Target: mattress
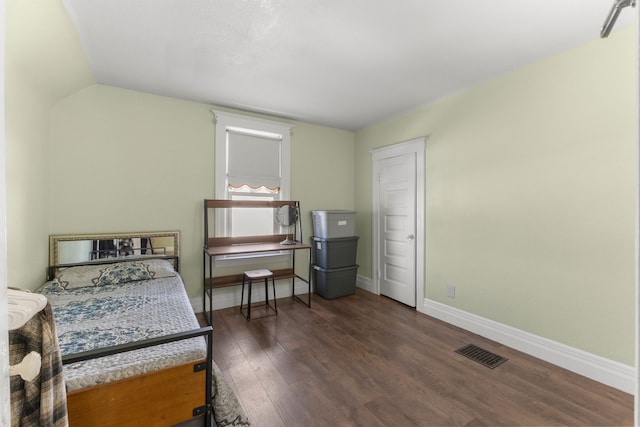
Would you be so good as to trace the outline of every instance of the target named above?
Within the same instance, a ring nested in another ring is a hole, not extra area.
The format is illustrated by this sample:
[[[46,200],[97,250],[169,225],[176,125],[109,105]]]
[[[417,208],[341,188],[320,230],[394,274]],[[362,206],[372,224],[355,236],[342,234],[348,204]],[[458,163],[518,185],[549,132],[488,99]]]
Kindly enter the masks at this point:
[[[174,276],[97,286],[71,287],[66,288],[57,280],[45,284],[39,291],[47,297],[52,305],[62,356],[79,352],[197,329],[199,325],[185,291],[181,277],[176,273]],[[64,376],[67,390],[71,391],[185,363],[206,357],[206,344],[203,336],[175,342],[70,364],[64,366]]]

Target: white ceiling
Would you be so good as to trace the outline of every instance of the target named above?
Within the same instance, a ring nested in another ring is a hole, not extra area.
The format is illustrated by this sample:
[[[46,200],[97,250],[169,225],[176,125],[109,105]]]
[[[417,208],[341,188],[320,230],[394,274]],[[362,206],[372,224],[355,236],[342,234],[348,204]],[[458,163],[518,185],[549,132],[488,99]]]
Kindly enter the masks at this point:
[[[542,58],[599,37],[600,29],[614,0],[143,0],[63,0],[73,20],[98,83],[189,100],[269,114],[349,130],[356,130],[468,88]],[[615,30],[637,21],[638,9],[629,7],[622,11]]]

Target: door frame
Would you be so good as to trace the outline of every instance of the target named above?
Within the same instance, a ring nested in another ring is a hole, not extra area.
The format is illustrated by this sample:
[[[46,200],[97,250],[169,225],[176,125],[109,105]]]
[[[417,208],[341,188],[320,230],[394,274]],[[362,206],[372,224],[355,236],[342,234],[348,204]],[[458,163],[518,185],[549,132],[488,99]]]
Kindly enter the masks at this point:
[[[8,313],[7,291],[8,273],[7,248],[7,195],[6,172],[6,92],[5,88],[6,70],[5,56],[6,50],[6,30],[0,30],[0,98],[3,102],[0,106],[0,313]],[[0,320],[0,370],[2,374],[0,378],[0,413],[0,425],[10,425],[10,388],[9,361],[8,318],[4,314]],[[6,0],[0,0],[0,26],[6,29]]]
[[[379,228],[380,223],[379,200],[380,184],[378,178],[380,172],[379,165],[380,160],[408,154],[415,154],[416,160],[416,181],[415,208],[416,228],[415,232],[416,258],[415,262],[416,292],[416,310],[424,313],[424,300],[425,244],[425,152],[427,137],[420,137],[411,140],[371,150],[372,162],[372,211],[373,215],[372,228],[372,274],[373,292],[380,296],[380,246],[379,241],[380,237]]]

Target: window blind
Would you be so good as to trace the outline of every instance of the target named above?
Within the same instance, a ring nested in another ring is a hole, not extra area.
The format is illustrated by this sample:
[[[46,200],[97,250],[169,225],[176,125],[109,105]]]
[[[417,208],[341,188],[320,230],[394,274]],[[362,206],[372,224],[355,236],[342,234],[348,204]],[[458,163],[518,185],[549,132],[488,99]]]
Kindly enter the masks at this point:
[[[281,176],[280,153],[282,139],[227,130],[227,179],[230,186],[237,188],[246,185],[256,188],[262,186],[274,189],[280,187]]]

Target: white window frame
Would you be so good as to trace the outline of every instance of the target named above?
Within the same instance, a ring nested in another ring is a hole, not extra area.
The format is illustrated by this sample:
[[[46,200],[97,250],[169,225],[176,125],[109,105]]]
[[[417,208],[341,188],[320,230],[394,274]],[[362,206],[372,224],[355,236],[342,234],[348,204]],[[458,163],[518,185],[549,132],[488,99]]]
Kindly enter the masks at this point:
[[[282,138],[281,143],[281,175],[280,190],[278,194],[278,200],[290,200],[291,154],[291,132],[295,126],[285,123],[263,119],[216,110],[211,110],[214,115],[215,133],[215,199],[228,199],[227,167],[226,163],[227,157],[227,131],[240,130],[251,133],[278,135]],[[264,262],[267,258],[273,262],[287,261],[291,257],[289,252],[285,251],[258,255],[254,254],[216,257],[215,262],[217,266],[225,266]],[[217,213],[215,221],[215,231],[218,236],[225,235],[227,222],[224,214]]]

